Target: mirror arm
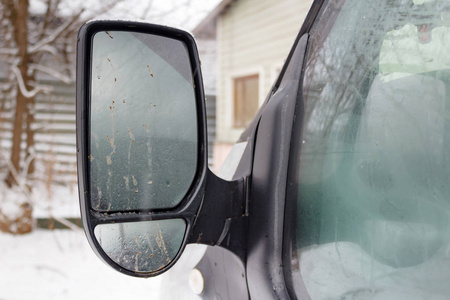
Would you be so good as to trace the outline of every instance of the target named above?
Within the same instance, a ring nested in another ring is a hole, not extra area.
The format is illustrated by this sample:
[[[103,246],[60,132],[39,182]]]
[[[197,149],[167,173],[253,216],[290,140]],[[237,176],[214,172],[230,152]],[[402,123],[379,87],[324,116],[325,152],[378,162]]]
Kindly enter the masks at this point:
[[[219,178],[208,169],[205,194],[196,220],[187,243],[194,243],[221,246],[233,252],[243,258],[245,247],[245,236],[247,224],[246,203],[246,194],[247,178],[240,178],[236,180],[229,181]]]

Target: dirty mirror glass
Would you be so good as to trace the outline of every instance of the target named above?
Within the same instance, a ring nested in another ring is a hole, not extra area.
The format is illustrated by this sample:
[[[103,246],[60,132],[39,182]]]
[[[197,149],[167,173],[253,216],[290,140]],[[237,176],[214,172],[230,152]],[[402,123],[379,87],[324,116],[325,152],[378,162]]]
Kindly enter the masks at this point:
[[[105,31],[94,34],[92,47],[90,127],[91,133],[89,146],[90,186],[91,205],[93,209],[104,212],[119,211],[165,209],[174,207],[183,199],[193,180],[197,167],[197,117],[193,78],[188,52],[184,42],[160,36],[133,32],[117,31]]]
[[[152,272],[160,270],[170,263],[174,258],[181,247],[186,227],[185,222],[181,219],[171,219],[167,220],[138,222],[132,222],[116,224],[104,224],[96,226],[94,233],[97,240],[107,255],[115,262],[122,267],[131,271],[138,272]]]

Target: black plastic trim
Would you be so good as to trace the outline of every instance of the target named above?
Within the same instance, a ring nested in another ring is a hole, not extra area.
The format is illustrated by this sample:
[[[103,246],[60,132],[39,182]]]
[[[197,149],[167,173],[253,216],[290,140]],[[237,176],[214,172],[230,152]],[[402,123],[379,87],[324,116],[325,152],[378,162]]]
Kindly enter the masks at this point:
[[[199,214],[189,238],[188,243],[200,243],[212,246],[217,245],[228,249],[242,257],[245,255],[245,241],[232,234],[232,227],[236,222],[239,223],[241,219],[245,218],[245,178],[241,178],[233,181],[227,181],[218,177],[208,170],[205,197]],[[245,228],[239,228],[239,232],[245,231]]]
[[[297,100],[302,95],[300,84],[304,57],[308,36],[305,34],[299,39],[277,91],[273,94],[264,111],[259,124],[256,140],[252,178],[251,195],[249,203],[249,216],[247,279],[251,298],[258,299],[289,299],[284,277],[282,257],[283,249],[283,231],[285,206],[285,192],[292,127],[295,117],[294,113]]]
[[[206,116],[203,87],[197,49],[193,37],[188,33],[178,29],[157,25],[136,22],[114,21],[93,21],[81,26],[78,36],[77,51],[77,93],[76,97],[77,109],[77,162],[81,215],[86,235],[91,246],[100,259],[117,270],[128,275],[139,277],[155,276],[167,270],[177,261],[184,249],[200,207],[204,195],[207,173],[207,153]],[[176,207],[163,210],[102,213],[93,210],[90,203],[89,166],[88,157],[89,153],[90,111],[90,78],[92,41],[94,34],[100,31],[129,31],[153,34],[179,40],[185,44],[188,51],[193,74],[195,88],[198,123],[198,167],[192,185],[183,199]],[[125,222],[134,222],[150,220],[172,219],[181,217],[186,223],[186,233],[181,247],[175,258],[166,267],[154,272],[141,273],[128,270],[121,267],[111,260],[102,249],[94,235],[94,229],[97,224]]]

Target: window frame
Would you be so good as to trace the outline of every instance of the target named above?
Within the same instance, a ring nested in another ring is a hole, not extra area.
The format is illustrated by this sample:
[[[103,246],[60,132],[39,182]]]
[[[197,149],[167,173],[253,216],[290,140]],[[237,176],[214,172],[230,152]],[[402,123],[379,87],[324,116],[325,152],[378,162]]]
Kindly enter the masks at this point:
[[[303,69],[301,80],[301,94],[298,98],[295,110],[295,115],[301,116],[294,119],[292,126],[292,130],[289,150],[289,160],[288,167],[286,168],[285,207],[283,225],[283,248],[282,252],[283,276],[286,283],[286,288],[289,295],[294,298],[299,297],[302,299],[311,299],[303,279],[300,272],[295,273],[296,277],[296,288],[294,287],[292,267],[292,253],[297,251],[295,243],[296,239],[291,237],[296,236],[297,204],[297,197],[298,187],[296,186],[298,171],[296,163],[301,154],[301,149],[303,134],[303,117],[305,106],[303,95],[303,83],[305,75]],[[308,58],[310,50],[310,43],[316,24],[321,19],[330,0],[322,0],[318,3],[316,0],[310,10],[311,15],[314,11],[314,17],[309,18],[309,14],[305,21],[303,27],[308,26],[307,32],[309,36],[308,42],[306,46],[304,61],[302,67],[304,70],[308,62]],[[326,39],[333,26],[327,26],[320,31]],[[335,19],[329,20],[332,25],[335,22],[339,13],[336,13]],[[341,0],[340,3],[343,3],[347,0]]]
[[[292,127],[295,118],[301,118],[303,109],[301,87],[303,76],[304,57],[309,33],[322,7],[327,0],[314,0],[287,58],[263,105],[249,127],[243,134],[239,140],[244,140],[249,134],[257,132],[249,145],[253,159],[251,163],[252,173],[249,192],[250,196],[248,206],[249,216],[248,221],[246,270],[248,290],[251,298],[264,299],[286,299],[295,298],[287,280],[284,262],[285,232],[284,228],[287,179],[291,140]],[[283,80],[292,80],[292,70],[301,71],[300,77],[294,80],[299,88],[296,94],[288,94]],[[257,171],[256,167],[260,164],[265,164],[266,169],[269,162],[274,169]],[[290,118],[283,118],[281,111],[292,109]],[[268,120],[269,126],[263,126],[264,117],[273,118],[272,122]],[[282,105],[290,101],[294,101],[295,108]],[[284,158],[283,164],[277,165],[278,159],[281,154]],[[304,299],[310,299],[305,288]],[[301,53],[295,53],[298,48],[303,49]],[[278,107],[270,104],[278,101]],[[282,101],[277,100],[278,97],[285,97]],[[257,155],[257,151],[262,151],[263,155]],[[261,189],[256,197],[254,192]],[[288,68],[295,63],[296,67]],[[259,185],[254,184],[260,179]],[[280,138],[285,135],[289,138]],[[279,90],[278,96],[274,94]],[[239,165],[247,163],[242,161]],[[259,144],[259,140],[264,142]],[[265,190],[270,189],[270,193]]]
[[[262,299],[290,299],[284,275],[283,250],[284,236],[283,232],[285,212],[286,186],[292,127],[296,118],[302,118],[302,113],[298,114],[294,113],[299,105],[302,112],[301,104],[302,92],[303,65],[308,37],[308,33],[301,31],[296,40],[287,61],[271,91],[263,109],[262,114],[257,117],[259,121],[256,128],[256,134],[254,147],[252,173],[248,211],[249,211],[247,263],[247,278],[248,287],[251,298]]]

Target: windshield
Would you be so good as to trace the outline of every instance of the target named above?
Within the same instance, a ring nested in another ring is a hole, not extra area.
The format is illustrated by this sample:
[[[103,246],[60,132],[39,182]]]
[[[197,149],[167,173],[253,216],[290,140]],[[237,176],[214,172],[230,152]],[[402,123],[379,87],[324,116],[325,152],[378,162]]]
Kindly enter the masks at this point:
[[[450,1],[389,0],[377,1],[326,1],[310,35],[303,86],[303,116],[295,126],[289,174],[286,231],[290,239],[285,248],[288,268],[286,279],[292,293],[299,297],[307,292],[312,299],[449,299],[450,293],[450,128]]]

